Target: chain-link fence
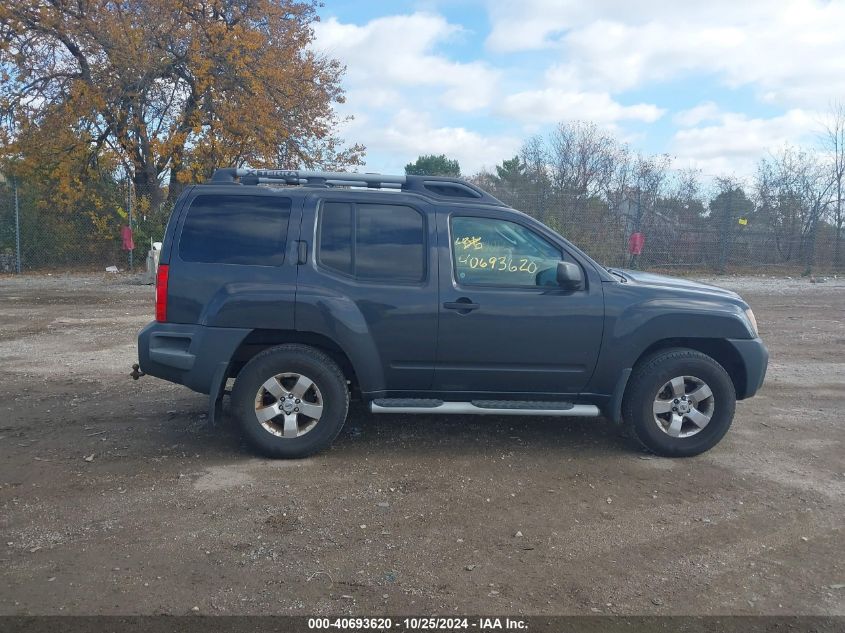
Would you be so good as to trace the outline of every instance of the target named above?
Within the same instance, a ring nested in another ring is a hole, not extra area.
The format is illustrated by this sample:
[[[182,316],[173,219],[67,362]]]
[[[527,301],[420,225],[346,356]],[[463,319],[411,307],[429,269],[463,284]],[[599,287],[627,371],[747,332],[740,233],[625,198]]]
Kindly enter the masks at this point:
[[[566,237],[602,264],[615,267],[680,272],[749,273],[798,274],[814,271],[834,271],[838,268],[835,256],[835,226],[820,219],[814,222],[772,223],[760,212],[721,207],[704,213],[691,213],[678,204],[664,205],[660,201],[647,207],[638,203],[635,193],[613,208],[603,202],[569,196],[528,193],[497,194],[504,202],[540,220]]]
[[[728,206],[722,211],[686,216],[676,208],[655,203],[645,207],[632,195],[613,208],[605,203],[565,196],[522,192],[507,194],[496,192],[505,202],[543,221],[605,265],[680,272],[733,272],[799,274],[804,271],[835,271],[835,229],[830,222],[775,224],[754,213],[739,216]],[[143,270],[151,243],[162,240],[165,224],[182,187],[142,187],[125,178],[104,178],[101,182],[85,183],[82,194],[72,196],[11,179],[0,181],[0,273],[45,271],[104,270],[112,265],[122,271]]]
[[[64,194],[12,178],[0,179],[0,273],[51,271],[104,270],[108,267],[115,267],[120,271],[143,270],[152,242],[161,240],[173,203],[182,189],[138,187],[129,178],[105,179],[97,183],[86,183],[82,195],[75,191]]]

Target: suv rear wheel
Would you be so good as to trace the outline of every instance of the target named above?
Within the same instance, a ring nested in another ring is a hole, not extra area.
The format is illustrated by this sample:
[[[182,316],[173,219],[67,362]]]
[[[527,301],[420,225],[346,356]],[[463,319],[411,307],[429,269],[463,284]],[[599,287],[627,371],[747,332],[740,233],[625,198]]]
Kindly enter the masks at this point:
[[[261,454],[274,458],[295,458],[304,457],[328,447],[342,429],[347,415],[349,394],[343,373],[330,357],[318,350],[304,345],[288,344],[267,349],[250,360],[237,376],[232,395],[233,410],[249,443]]]
[[[658,455],[673,457],[693,456],[705,452],[719,442],[728,430],[733,420],[736,398],[733,383],[724,368],[711,357],[691,349],[678,348],[658,352],[646,358],[635,367],[628,384],[623,402],[623,418],[641,444]]]

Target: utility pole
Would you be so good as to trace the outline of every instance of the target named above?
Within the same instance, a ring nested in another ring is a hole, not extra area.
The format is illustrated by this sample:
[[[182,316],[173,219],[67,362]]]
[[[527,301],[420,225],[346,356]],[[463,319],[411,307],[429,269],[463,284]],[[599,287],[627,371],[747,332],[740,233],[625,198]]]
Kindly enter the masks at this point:
[[[16,175],[13,179],[15,213],[15,231],[16,253],[16,273],[19,274],[22,272],[20,247],[20,234],[19,201],[18,185]]]

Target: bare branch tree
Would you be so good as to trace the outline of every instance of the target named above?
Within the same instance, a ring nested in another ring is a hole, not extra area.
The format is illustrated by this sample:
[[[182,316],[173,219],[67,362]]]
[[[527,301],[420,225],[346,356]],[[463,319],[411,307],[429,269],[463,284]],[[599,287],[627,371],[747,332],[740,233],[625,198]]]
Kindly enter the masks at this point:
[[[841,246],[843,229],[843,186],[845,178],[845,104],[838,102],[832,105],[826,122],[824,126],[824,132],[822,142],[823,146],[831,155],[831,163],[833,183],[835,188],[833,204],[833,220],[835,228],[833,264],[836,269],[840,268],[842,264]]]

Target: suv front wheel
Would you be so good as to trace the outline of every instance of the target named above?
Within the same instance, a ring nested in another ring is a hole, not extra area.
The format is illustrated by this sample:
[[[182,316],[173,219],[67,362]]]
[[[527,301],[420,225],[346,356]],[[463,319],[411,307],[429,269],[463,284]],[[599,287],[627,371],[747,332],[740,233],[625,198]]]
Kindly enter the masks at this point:
[[[332,359],[321,351],[305,345],[285,344],[265,350],[250,360],[237,375],[232,394],[232,408],[249,443],[260,453],[270,458],[302,458],[328,447],[340,432],[347,416],[349,394],[343,373]]]
[[[721,440],[731,425],[735,410],[736,396],[732,380],[723,367],[712,358],[698,351],[682,348],[659,351],[637,364],[629,380],[623,401],[623,419],[643,446],[657,454],[670,457],[683,457],[697,455],[710,449]]]

